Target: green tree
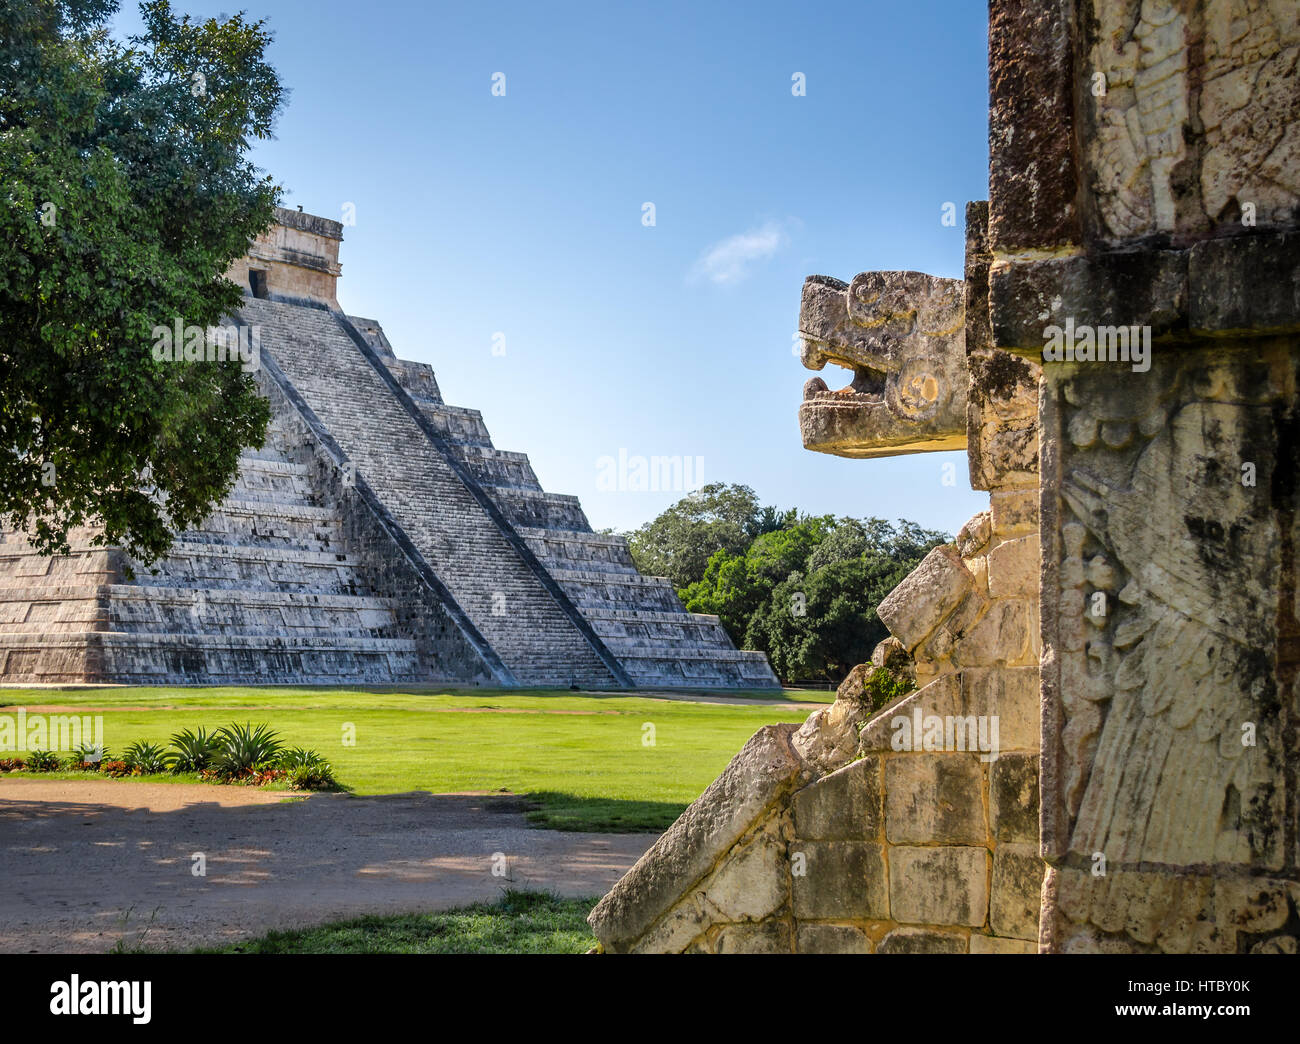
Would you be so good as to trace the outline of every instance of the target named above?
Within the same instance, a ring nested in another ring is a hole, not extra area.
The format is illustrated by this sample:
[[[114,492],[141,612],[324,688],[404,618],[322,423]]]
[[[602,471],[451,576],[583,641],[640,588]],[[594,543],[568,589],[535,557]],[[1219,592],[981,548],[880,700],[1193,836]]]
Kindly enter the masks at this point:
[[[777,675],[788,680],[840,680],[857,664],[868,661],[875,646],[888,635],[876,614],[877,605],[913,567],[914,562],[893,560],[883,554],[835,561],[805,574],[796,571],[779,584],[748,621],[744,647],[766,651]]]
[[[734,555],[720,549],[710,558],[703,577],[678,592],[688,611],[716,615],[738,646],[745,641],[750,618],[768,601],[774,589],[793,572],[803,570],[808,559],[835,524],[832,516],[807,518],[790,524],[783,528],[762,533],[750,543],[743,553]]]
[[[765,525],[776,522],[775,514],[765,516],[752,489],[743,485],[712,483],[695,491],[628,535],[629,547],[638,569],[645,574],[666,576],[678,590],[703,578],[711,557],[720,550],[733,554],[742,554]]]
[[[766,651],[778,676],[788,680],[839,680],[854,666],[869,659],[875,645],[888,635],[876,614],[877,605],[931,548],[946,541],[948,535],[901,521],[895,526],[884,520],[807,516],[800,518],[789,512],[780,515],[782,527],[759,534],[740,552],[721,547],[710,556],[701,578],[678,589],[687,610],[716,616],[738,646]]]
[[[117,0],[0,0],[0,169],[7,195],[0,213],[0,520],[12,528],[27,528],[43,551],[65,551],[71,526],[103,525],[99,543],[120,545],[147,562],[166,552],[174,532],[198,524],[232,487],[242,447],[262,443],[270,409],[239,360],[177,363],[155,360],[153,329],[163,326],[217,327],[241,303],[240,289],[221,276],[255,236],[270,226],[280,191],[245,158],[251,139],[268,137],[283,94],[278,78],[263,56],[270,38],[262,21],[176,18],[165,0],[141,4],[145,32],[124,44],[110,38],[106,26]]]

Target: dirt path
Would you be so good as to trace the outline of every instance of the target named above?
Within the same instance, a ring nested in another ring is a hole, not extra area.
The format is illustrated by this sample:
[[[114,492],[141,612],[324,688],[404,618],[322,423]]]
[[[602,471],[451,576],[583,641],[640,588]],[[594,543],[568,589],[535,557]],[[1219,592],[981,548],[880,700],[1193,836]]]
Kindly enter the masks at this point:
[[[535,887],[570,895],[601,895],[654,842],[654,835],[607,835],[528,829],[517,799],[496,796],[408,794],[374,797],[322,794],[285,803],[286,794],[234,787],[97,781],[7,781],[0,782],[0,952],[94,952],[110,949],[120,939],[162,949],[217,943],[265,931],[374,912],[391,913],[445,908],[497,897],[504,887]],[[204,856],[207,876],[194,876],[197,852]],[[507,870],[507,877],[493,876],[494,863]]]

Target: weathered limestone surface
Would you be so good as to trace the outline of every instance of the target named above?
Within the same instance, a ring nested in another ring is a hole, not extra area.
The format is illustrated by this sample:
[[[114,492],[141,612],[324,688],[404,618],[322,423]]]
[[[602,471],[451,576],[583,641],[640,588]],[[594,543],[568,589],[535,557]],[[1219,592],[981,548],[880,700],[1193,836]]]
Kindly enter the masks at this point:
[[[461,638],[436,601],[409,597],[418,580],[391,539],[365,509],[349,510],[346,501],[318,483],[311,437],[273,384],[263,381],[275,409],[267,445],[246,455],[233,495],[197,530],[183,536],[153,573],[141,569],[129,580],[121,552],[90,548],[91,531],[74,535],[72,556],[51,559],[35,555],[20,534],[6,533],[0,543],[0,654],[6,654],[2,678],[9,682],[73,682],[96,680],[147,683],[191,680],[341,683],[490,677],[479,657]]]
[[[602,687],[773,687],[777,683],[763,654],[735,650],[716,618],[686,613],[667,580],[639,575],[622,538],[594,534],[576,498],[543,492],[525,454],[495,450],[479,412],[444,404],[430,367],[397,359],[378,322],[343,316],[335,297],[341,224],[300,212],[279,210],[277,223],[229,273],[251,291],[238,319],[260,331],[260,384],[273,403],[275,418],[265,448],[247,452],[230,498],[200,528],[182,535],[152,573],[141,569],[131,581],[121,552],[91,547],[92,531],[74,534],[72,556],[52,559],[36,556],[21,534],[0,532],[0,682],[181,682],[470,683]]]
[[[1043,661],[1041,845],[1051,869],[1043,894],[1039,945],[1050,951],[1276,952],[1296,950],[1297,823],[1295,509],[1299,474],[1294,432],[1300,352],[1299,213],[1300,13],[1293,2],[1054,0],[1034,55],[1008,56],[995,81],[995,109],[1015,110],[1036,65],[1065,70],[1060,89],[1037,99],[1043,126],[1074,126],[1082,147],[1056,164],[993,164],[990,225],[1015,231],[992,243],[990,310],[994,344],[1040,358],[1049,325],[1146,327],[1152,341],[1145,369],[1098,357],[1043,362],[1040,401]],[[1049,245],[1010,203],[1012,186],[1070,196],[1074,212],[1053,231],[1054,256],[1030,249]],[[1033,24],[1025,5],[999,3],[1009,34]]]
[[[774,860],[788,834],[788,811],[780,807],[789,793],[807,779],[808,767],[791,742],[794,726],[768,726],[756,733],[726,769],[637,863],[637,870],[625,876],[592,912],[590,919],[606,949],[615,952],[636,949],[640,951],[683,950],[693,946],[711,948],[717,938],[702,938],[710,928],[731,923],[728,912],[743,914],[734,919],[743,923],[746,906],[755,900],[742,892],[752,889],[766,894],[771,888],[773,899],[756,919],[766,917],[788,903],[789,883],[784,859]]]
[[[342,267],[338,260],[343,226],[339,221],[277,207],[275,224],[269,230],[251,243],[248,254],[232,266],[228,278],[251,291],[258,290],[286,299],[324,303],[337,309],[336,286]]]

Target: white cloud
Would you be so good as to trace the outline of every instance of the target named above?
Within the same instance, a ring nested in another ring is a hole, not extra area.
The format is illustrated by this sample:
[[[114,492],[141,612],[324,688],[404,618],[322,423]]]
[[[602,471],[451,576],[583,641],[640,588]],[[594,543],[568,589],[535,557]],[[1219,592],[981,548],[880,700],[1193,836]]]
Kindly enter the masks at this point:
[[[748,276],[753,265],[771,257],[789,241],[783,223],[770,221],[755,229],[725,238],[708,248],[694,265],[692,272],[693,276],[706,279],[718,285],[730,285],[740,282]]]

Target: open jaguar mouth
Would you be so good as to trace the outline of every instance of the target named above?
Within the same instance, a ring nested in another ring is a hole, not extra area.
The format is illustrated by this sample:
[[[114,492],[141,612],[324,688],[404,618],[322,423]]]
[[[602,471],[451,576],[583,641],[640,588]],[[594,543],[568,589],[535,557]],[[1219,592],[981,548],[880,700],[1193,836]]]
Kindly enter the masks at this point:
[[[803,362],[807,367],[819,369],[829,362],[852,372],[854,378],[846,387],[831,391],[825,379],[819,376],[810,378],[805,384],[803,390],[803,401],[824,400],[829,402],[862,404],[879,403],[884,401],[886,373],[861,363],[847,360],[828,352],[829,345],[805,339],[803,350]]]
[[[827,399],[832,401],[883,402],[885,376],[882,372],[863,367],[854,368],[854,379],[847,387],[832,391],[822,377],[812,377],[804,384],[803,401]]]

